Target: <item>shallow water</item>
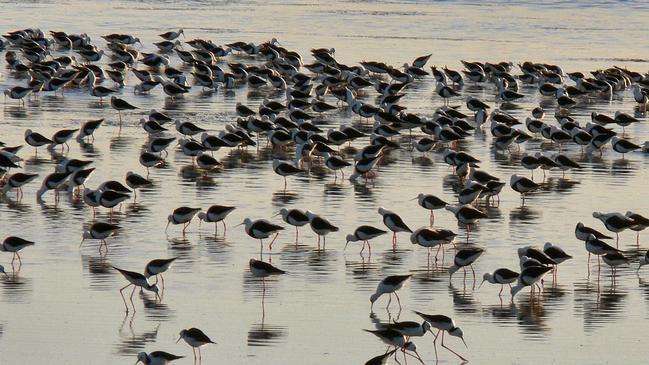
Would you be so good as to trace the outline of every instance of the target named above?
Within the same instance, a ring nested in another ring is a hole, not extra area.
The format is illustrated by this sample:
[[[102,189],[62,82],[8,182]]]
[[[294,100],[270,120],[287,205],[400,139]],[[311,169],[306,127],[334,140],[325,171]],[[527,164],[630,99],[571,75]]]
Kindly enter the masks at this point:
[[[203,348],[204,363],[289,364],[362,363],[386,349],[376,338],[360,330],[391,319],[420,320],[410,310],[451,315],[463,329],[469,348],[452,338],[447,343],[478,364],[512,364],[539,361],[563,364],[636,361],[647,354],[641,342],[649,333],[645,324],[649,311],[649,273],[635,274],[638,253],[633,232],[622,232],[620,244],[634,260],[631,268],[620,268],[613,288],[609,269],[603,267],[599,281],[595,264],[587,273],[585,248],[572,234],[577,221],[604,229],[590,214],[594,211],[635,211],[646,215],[645,187],[649,160],[638,152],[624,157],[608,149],[601,158],[584,156],[572,145],[567,153],[583,165],[583,169],[565,174],[549,172],[541,192],[530,196],[523,207],[518,194],[505,187],[498,206],[487,208],[488,217],[472,228],[470,242],[487,250],[474,266],[478,275],[502,267],[517,268],[516,247],[558,243],[575,258],[560,267],[556,284],[548,277],[542,301],[531,304],[525,290],[510,304],[508,295],[499,300],[495,285],[474,290],[470,272],[465,284],[459,271],[450,283],[445,270],[453,258],[449,248],[443,266],[428,268],[425,249],[411,246],[406,235],[400,235],[397,252],[392,252],[388,235],[372,241],[372,255],[358,256],[359,247],[353,243],[343,252],[344,236],[360,224],[382,225],[377,209],[380,205],[399,213],[412,229],[428,224],[428,213],[411,200],[420,192],[435,194],[448,201],[456,201],[452,172],[436,153],[422,156],[404,148],[391,153],[374,183],[356,186],[324,172],[289,179],[288,191],[270,167],[273,153],[262,142],[260,150],[250,149],[243,156],[230,150],[216,153],[226,169],[199,175],[180,151],[171,151],[165,167],[150,171],[154,186],[139,193],[114,219],[124,228],[108,240],[109,253],[100,257],[96,242],[88,241],[79,249],[82,232],[92,221],[92,210],[67,195],[56,205],[50,192],[37,204],[34,193],[61,156],[26,148],[21,151],[26,172],[41,174],[41,178],[25,187],[24,199],[16,202],[14,194],[0,197],[0,236],[17,235],[37,243],[21,252],[25,263],[18,273],[0,279],[0,359],[9,364],[55,359],[54,363],[134,363],[136,352],[162,350],[192,358],[187,344],[174,343],[181,328],[199,327],[219,344]],[[29,27],[89,33],[96,43],[104,44],[99,35],[114,32],[132,32],[141,38],[148,52],[158,33],[183,26],[189,38],[206,37],[220,44],[236,40],[260,42],[273,37],[306,57],[311,47],[335,47],[337,60],[348,63],[378,59],[396,65],[433,52],[431,63],[459,69],[459,60],[552,62],[562,65],[565,71],[587,71],[615,64],[643,72],[647,69],[648,46],[641,43],[647,30],[646,2],[520,2],[512,7],[505,2],[357,2],[334,1],[323,4],[299,2],[71,2],[2,3],[1,30]],[[8,101],[0,115],[3,143],[20,144],[27,127],[47,135],[89,119],[106,118],[92,145],[72,144],[68,157],[92,159],[97,170],[87,185],[93,188],[105,179],[122,179],[128,170],[144,173],[136,158],[148,139],[135,122],[151,108],[164,108],[180,120],[189,120],[216,133],[236,118],[234,105],[239,101],[256,108],[263,99],[277,94],[236,89],[234,94],[204,94],[196,89],[176,104],[164,99],[159,88],[149,96],[132,95],[133,76],[121,96],[143,109],[126,115],[120,132],[116,112],[80,90],[66,91],[63,96],[44,93],[21,108]],[[316,249],[314,234],[302,228],[297,245],[291,228],[280,234],[269,259],[290,274],[267,280],[264,294],[261,281],[248,273],[248,259],[259,256],[259,245],[235,225],[245,218],[269,218],[284,206],[310,209],[328,218],[342,230],[327,237],[326,251]],[[150,293],[134,296],[137,313],[125,316],[118,290],[127,283],[110,265],[140,272],[150,259],[180,257],[166,276],[164,299],[158,303]],[[192,223],[184,237],[177,226],[164,233],[167,214],[180,205],[208,208],[212,203],[238,207],[228,218],[228,234],[215,236],[212,225]],[[519,166],[520,154],[494,153],[488,132],[469,137],[460,147],[483,160],[480,167],[506,181],[514,173],[530,175]],[[394,302],[387,312],[384,297],[375,306],[375,315],[370,317],[368,298],[384,275],[414,273],[413,279],[400,295],[404,308],[400,314]],[[443,102],[433,93],[434,83],[427,79],[415,82],[402,100],[409,111],[428,116]],[[580,104],[572,113],[584,124],[593,110],[610,114],[618,110],[632,112],[635,104],[629,90],[610,101],[595,100]],[[552,111],[555,102],[540,98],[534,89],[524,88],[527,97],[509,112],[523,120],[539,102]],[[436,225],[458,231],[462,242],[467,231],[447,212],[437,212]],[[355,123],[350,110],[327,114],[323,126]],[[431,335],[415,341],[426,364],[435,362]],[[467,85],[462,92],[494,103],[494,88]],[[635,143],[649,139],[645,116],[638,115],[643,122],[626,129]],[[0,74],[0,88],[23,83],[3,68]],[[459,363],[451,353],[441,351],[440,363]],[[542,143],[536,139],[523,148],[529,152],[539,151]],[[2,253],[0,262],[9,269],[10,254]],[[226,59],[253,63],[249,57],[233,56]],[[370,91],[364,100],[374,102],[375,94]],[[105,210],[97,219],[107,219]],[[362,147],[366,139],[352,145]]]

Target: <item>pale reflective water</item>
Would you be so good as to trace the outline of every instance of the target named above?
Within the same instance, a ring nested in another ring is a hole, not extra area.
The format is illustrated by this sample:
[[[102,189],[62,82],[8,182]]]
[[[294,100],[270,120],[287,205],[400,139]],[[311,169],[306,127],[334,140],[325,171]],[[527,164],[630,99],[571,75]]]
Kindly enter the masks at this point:
[[[621,245],[633,259],[632,267],[619,269],[615,288],[607,267],[587,275],[585,247],[572,234],[577,220],[604,229],[590,214],[595,210],[646,213],[647,157],[635,152],[623,159],[609,149],[601,158],[584,156],[572,145],[567,152],[585,168],[565,175],[551,171],[540,193],[530,196],[523,207],[518,195],[506,187],[499,206],[486,208],[489,217],[472,228],[471,242],[487,250],[474,267],[479,275],[500,267],[517,268],[516,247],[552,241],[576,257],[560,267],[557,283],[548,282],[541,302],[531,304],[525,291],[511,304],[507,295],[500,301],[495,285],[474,290],[470,274],[464,284],[460,273],[450,283],[446,273],[453,251],[447,251],[443,267],[428,267],[425,251],[400,234],[397,252],[391,252],[388,236],[373,241],[373,255],[361,257],[355,244],[343,252],[344,236],[360,224],[382,225],[376,210],[381,205],[399,213],[413,229],[428,223],[428,213],[410,199],[421,192],[432,193],[453,202],[456,180],[438,155],[411,153],[405,148],[391,153],[373,185],[352,185],[324,171],[289,179],[288,191],[270,168],[273,152],[263,145],[242,154],[223,150],[216,155],[227,167],[222,171],[201,175],[178,150],[170,153],[165,167],[151,171],[154,186],[139,193],[137,202],[127,202],[115,219],[124,228],[109,241],[109,253],[100,257],[95,241],[78,248],[82,232],[92,221],[92,210],[67,195],[56,206],[50,192],[39,205],[34,196],[40,182],[62,156],[24,148],[24,171],[42,175],[28,186],[21,202],[12,194],[0,197],[0,235],[19,235],[37,244],[24,250],[22,270],[0,281],[0,356],[4,364],[40,362],[121,364],[134,362],[136,352],[160,350],[192,357],[188,345],[174,343],[181,328],[198,327],[219,343],[202,350],[205,363],[263,364],[270,363],[299,364],[362,363],[386,349],[378,340],[360,330],[391,319],[419,320],[410,310],[451,315],[464,330],[469,350],[453,338],[447,342],[477,364],[511,364],[538,361],[566,364],[640,361],[645,355],[646,322],[649,306],[649,273],[635,274],[638,251],[633,231],[621,233]],[[29,27],[89,33],[98,45],[102,34],[125,31],[139,35],[149,52],[158,33],[183,26],[189,39],[202,36],[220,44],[237,40],[260,42],[276,36],[283,45],[306,56],[311,47],[335,47],[339,61],[383,60],[396,66],[432,51],[431,63],[459,69],[459,59],[490,61],[537,61],[561,64],[566,71],[587,71],[615,64],[646,72],[648,48],[645,44],[647,8],[645,2],[524,2],[511,6],[506,2],[330,2],[326,4],[246,2],[70,2],[2,3],[1,30]],[[144,172],[136,160],[147,138],[135,122],[150,108],[166,108],[176,119],[189,120],[214,132],[235,119],[234,104],[240,101],[256,108],[263,98],[279,95],[238,88],[231,94],[194,91],[174,104],[164,99],[159,89],[150,96],[132,95],[132,74],[121,95],[143,110],[127,114],[120,134],[115,111],[78,89],[56,96],[45,93],[21,109],[9,101],[0,115],[3,143],[21,145],[24,129],[31,128],[46,135],[89,119],[106,118],[93,145],[72,144],[68,157],[92,159],[97,170],[87,185],[94,187],[106,179],[122,179],[128,170]],[[248,259],[259,256],[259,245],[234,226],[246,217],[269,218],[283,207],[308,208],[329,218],[342,232],[328,236],[326,250],[316,250],[314,234],[304,228],[296,245],[292,229],[281,234],[269,258],[290,274],[267,280],[264,295],[261,281],[248,273]],[[140,271],[151,258],[180,257],[167,275],[164,299],[160,302],[148,293],[134,295],[137,313],[125,317],[118,291],[126,282],[110,265]],[[192,224],[184,238],[177,226],[164,233],[167,214],[180,205],[207,207],[212,204],[235,205],[226,236],[213,234],[213,226]],[[478,132],[459,145],[482,160],[481,168],[506,180],[514,173],[529,174],[519,166],[520,154],[493,153],[489,133]],[[399,314],[395,305],[387,312],[383,299],[375,305],[375,316],[369,316],[369,296],[384,275],[414,273],[414,277],[400,296],[405,309]],[[410,111],[428,116],[443,102],[433,93],[434,83],[427,79],[413,83],[402,102]],[[585,123],[593,110],[610,114],[618,110],[632,112],[635,104],[629,91],[608,101],[594,100],[574,108],[574,117]],[[523,120],[539,102],[551,110],[553,101],[540,98],[533,88],[522,88],[528,96],[511,113]],[[435,361],[431,335],[414,341],[427,364]],[[494,88],[467,85],[462,92],[494,103]],[[627,131],[636,143],[649,139],[645,117]],[[351,123],[352,112],[345,110],[326,115],[327,126]],[[435,224],[465,234],[448,212],[438,212]],[[2,68],[0,88],[23,83]],[[441,351],[440,363],[458,363],[451,353]],[[537,139],[523,148],[534,153],[542,147]],[[10,254],[2,253],[0,262],[9,269]],[[227,61],[253,62],[250,58],[234,56]],[[364,100],[374,102],[375,94],[371,91]]]

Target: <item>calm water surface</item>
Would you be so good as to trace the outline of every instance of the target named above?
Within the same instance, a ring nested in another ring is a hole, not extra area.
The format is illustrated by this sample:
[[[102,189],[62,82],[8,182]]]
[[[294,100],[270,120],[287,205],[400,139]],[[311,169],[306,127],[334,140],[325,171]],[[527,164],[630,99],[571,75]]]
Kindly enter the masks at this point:
[[[40,204],[34,197],[40,181],[27,185],[23,201],[16,201],[13,194],[0,197],[0,236],[15,234],[37,243],[23,251],[24,264],[20,272],[0,280],[0,363],[22,364],[35,362],[133,364],[136,352],[160,350],[192,357],[188,345],[174,343],[181,328],[199,327],[219,343],[203,349],[204,363],[263,364],[360,364],[386,349],[376,338],[360,331],[390,320],[420,320],[410,310],[451,315],[464,330],[469,350],[454,338],[447,342],[477,364],[560,363],[621,363],[646,358],[647,319],[649,312],[649,273],[635,274],[638,252],[633,231],[621,233],[621,245],[633,259],[632,267],[619,270],[615,288],[607,268],[587,274],[585,248],[572,234],[577,220],[604,229],[591,215],[594,210],[647,213],[646,187],[648,158],[633,152],[624,159],[609,149],[601,158],[584,156],[572,145],[567,153],[585,167],[569,174],[550,172],[540,193],[530,196],[523,208],[518,194],[506,188],[497,207],[486,208],[489,216],[472,229],[471,243],[487,250],[474,267],[479,274],[501,267],[517,268],[516,247],[556,242],[576,258],[560,267],[557,283],[547,282],[542,302],[531,304],[526,290],[512,303],[498,298],[496,286],[484,285],[479,291],[457,274],[450,283],[446,273],[453,252],[448,250],[443,266],[428,268],[425,251],[400,235],[398,250],[392,253],[389,236],[374,240],[372,256],[359,257],[355,244],[343,252],[344,236],[360,224],[382,225],[376,210],[381,205],[399,213],[413,229],[428,223],[428,213],[411,200],[420,192],[436,194],[448,201],[456,201],[452,172],[436,153],[426,156],[403,149],[391,153],[373,185],[352,185],[324,172],[289,179],[288,191],[270,167],[273,153],[262,143],[260,150],[250,149],[243,154],[224,150],[216,155],[227,167],[222,171],[200,175],[180,151],[171,151],[165,167],[152,170],[153,186],[125,205],[115,219],[123,228],[110,242],[107,256],[99,256],[96,241],[79,246],[83,230],[92,222],[92,210],[67,195],[56,206],[50,192]],[[256,2],[152,1],[124,2],[36,2],[4,3],[0,26],[3,31],[27,27],[89,33],[95,43],[104,46],[100,35],[113,32],[135,33],[151,52],[158,33],[183,26],[189,39],[202,36],[220,44],[237,40],[260,42],[276,36],[284,46],[306,55],[311,47],[335,47],[338,60],[349,63],[378,59],[398,66],[422,54],[433,53],[431,64],[460,68],[459,60],[552,62],[562,65],[566,71],[587,71],[615,64],[643,72],[647,71],[647,5],[642,1],[535,2],[474,1],[430,2]],[[92,159],[97,170],[88,184],[91,188],[108,179],[122,179],[128,170],[145,173],[136,160],[148,137],[135,123],[145,112],[127,113],[120,133],[116,112],[80,90],[54,96],[47,93],[27,102],[27,109],[8,102],[0,115],[3,143],[22,144],[24,129],[31,128],[46,135],[89,119],[106,118],[93,145],[72,144],[68,157]],[[314,234],[303,228],[296,246],[291,229],[281,234],[269,258],[290,274],[268,280],[264,296],[261,281],[248,274],[248,259],[258,256],[259,244],[234,225],[246,218],[269,218],[283,207],[307,208],[327,217],[342,230],[328,237],[326,250],[316,250]],[[264,98],[282,95],[238,88],[231,94],[205,94],[196,89],[175,104],[165,99],[159,89],[149,96],[132,95],[135,78],[130,75],[122,96],[145,111],[163,108],[178,119],[189,120],[216,133],[236,118],[234,105],[240,101],[256,108]],[[125,316],[118,291],[126,282],[110,265],[140,271],[151,258],[180,257],[168,274],[162,303],[148,293],[135,296],[136,313]],[[228,236],[214,235],[213,226],[192,224],[184,238],[177,226],[165,233],[166,216],[177,206],[207,207],[213,204],[234,205],[238,208],[228,219]],[[514,173],[529,174],[519,166],[520,153],[493,153],[490,135],[479,131],[459,146],[482,160],[481,168],[506,180]],[[404,309],[385,311],[383,298],[370,317],[368,298],[384,275],[414,273],[409,286],[400,294]],[[402,102],[411,111],[429,117],[442,102],[433,92],[435,83],[427,79],[413,83]],[[633,112],[635,103],[629,91],[608,100],[581,103],[572,114],[583,123],[593,110],[610,114],[618,110]],[[21,152],[26,172],[47,175],[62,156],[26,148]],[[535,89],[523,88],[528,97],[510,112],[523,120],[539,102],[553,111],[554,101],[539,98]],[[350,110],[331,113],[321,125],[335,127],[353,122]],[[494,102],[494,88],[467,85],[462,93]],[[435,362],[431,336],[415,340],[426,363]],[[649,139],[645,117],[627,131],[637,143]],[[448,212],[437,213],[436,225],[466,234]],[[24,83],[2,68],[0,88]],[[440,352],[440,363],[459,363],[449,352]],[[523,148],[530,152],[540,151],[542,141],[533,141]],[[227,61],[255,62],[250,58],[233,56]],[[0,262],[8,267],[10,255],[4,253]],[[375,93],[369,92],[364,101],[374,102]],[[642,234],[641,248],[649,245]]]

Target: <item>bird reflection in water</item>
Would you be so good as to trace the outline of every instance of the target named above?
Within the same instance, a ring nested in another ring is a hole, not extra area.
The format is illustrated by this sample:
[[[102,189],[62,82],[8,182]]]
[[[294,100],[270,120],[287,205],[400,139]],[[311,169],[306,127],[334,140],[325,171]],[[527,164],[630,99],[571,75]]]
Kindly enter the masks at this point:
[[[30,206],[26,204],[22,203],[22,199],[17,200],[13,200],[8,194],[0,194],[0,204],[4,204],[8,209],[20,214],[21,215],[26,214],[31,212]]]
[[[301,196],[297,193],[286,190],[281,190],[279,191],[273,192],[271,200],[274,206],[283,206],[294,202]]]
[[[126,356],[137,354],[140,351],[144,350],[148,344],[152,344],[156,342],[160,323],[159,323],[151,330],[138,333],[134,330],[133,325],[134,313],[133,315],[125,314],[124,318],[118,330],[119,340],[115,345],[116,350],[118,354]],[[124,328],[128,326],[128,331]]]
[[[3,301],[11,303],[30,303],[30,295],[33,289],[32,279],[19,276],[20,271],[20,267],[14,267],[10,273],[0,274],[0,285],[3,291],[2,300]]]
[[[115,272],[112,268],[110,261],[103,256],[98,257],[86,255],[81,255],[83,269],[87,271],[90,279],[90,287],[93,289],[103,290],[112,288],[113,278]]]
[[[516,306],[516,317],[520,328],[523,333],[534,338],[539,335],[547,333],[550,329],[546,322],[546,317],[545,306],[539,304],[533,301],[521,300]]]
[[[612,286],[607,286],[601,287],[598,280],[596,285],[587,280],[575,283],[575,288],[574,293],[577,312],[582,314],[584,318],[584,327],[588,330],[593,330],[600,327],[605,323],[610,322],[614,322],[623,314],[624,304],[624,299],[629,295],[626,290],[618,288],[614,290]]]
[[[539,211],[533,208],[528,205],[522,206],[512,209],[510,213],[510,222],[517,223],[532,223],[536,222],[541,215]]]
[[[473,289],[467,291],[466,284],[465,280],[461,290],[455,287],[451,282],[448,287],[449,294],[451,294],[452,299],[454,306],[453,306],[458,312],[463,313],[478,313],[479,311],[478,304],[473,294]]]

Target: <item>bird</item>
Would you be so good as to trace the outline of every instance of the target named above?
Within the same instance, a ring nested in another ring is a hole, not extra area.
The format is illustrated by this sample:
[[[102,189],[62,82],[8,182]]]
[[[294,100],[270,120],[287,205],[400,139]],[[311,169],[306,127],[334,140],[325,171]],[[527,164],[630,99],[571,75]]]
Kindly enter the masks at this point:
[[[372,226],[366,225],[361,225],[356,228],[352,234],[346,235],[346,241],[345,250],[349,242],[363,241],[363,245],[360,253],[364,252],[365,245],[367,244],[370,255],[371,255],[371,247],[369,241],[370,240],[377,237],[387,233],[388,232]]]
[[[549,258],[553,260],[556,264],[554,264],[555,268],[553,273],[556,275],[557,271],[558,273],[557,266],[560,264],[568,260],[574,258],[568,254],[560,247],[549,242],[545,242],[544,246],[543,251]]]
[[[289,163],[276,159],[274,159],[272,165],[274,172],[284,178],[284,189],[288,188],[287,187],[287,181],[286,177],[297,174],[304,171],[296,167]]]
[[[575,228],[575,235],[577,239],[583,241],[587,241],[592,233],[596,239],[603,239],[612,239],[612,237],[604,234],[590,227],[585,226],[582,222],[578,222]]]
[[[295,239],[297,243],[298,237],[298,227],[304,226],[310,222],[309,218],[305,212],[301,210],[297,209],[291,209],[283,208],[274,216],[280,215],[286,223],[295,227]]]
[[[444,253],[442,245],[452,243],[457,235],[457,234],[450,230],[442,229],[435,229],[428,227],[422,227],[412,232],[410,239],[411,243],[420,245],[420,246],[428,248],[428,259],[430,259],[430,254],[431,248],[437,246],[438,248],[435,258],[436,262],[440,250]]]
[[[514,174],[510,179],[510,187],[515,191],[521,194],[522,200],[524,205],[525,199],[525,195],[531,192],[535,191],[540,188],[540,185],[529,179],[525,177]]]
[[[261,293],[265,293],[265,278],[274,275],[281,275],[287,272],[276,267],[269,263],[251,258],[249,261],[249,265],[250,271],[253,276],[262,278],[262,282],[263,292]]]
[[[112,190],[108,190],[102,191],[102,189],[98,189],[98,196],[97,201],[99,205],[105,208],[109,208],[109,217],[112,218],[113,208],[125,201],[131,198],[127,193],[122,193]]]
[[[395,321],[392,323],[383,324],[382,327],[388,329],[394,330],[400,333],[405,336],[407,341],[409,341],[411,337],[421,337],[425,335],[431,329],[430,324],[426,321],[420,323],[412,321],[408,321],[398,322]]]
[[[174,361],[185,357],[171,354],[163,351],[154,351],[147,354],[146,352],[139,352],[137,356],[138,361],[135,364],[137,365],[140,361],[145,365],[167,365]]]
[[[32,88],[19,86],[15,86],[10,89],[8,89],[4,90],[4,91],[5,100],[7,96],[12,99],[18,100],[19,106],[22,102],[22,105],[25,105],[23,98],[30,94],[33,90]]]
[[[399,215],[382,207],[378,207],[378,213],[382,216],[383,222],[389,230],[390,229],[393,233],[393,239],[392,237],[393,248],[396,246],[397,240],[396,236],[397,232],[406,232],[411,233],[413,232],[405,223]]]
[[[407,275],[396,275],[388,276],[381,280],[378,285],[375,293],[370,296],[371,307],[371,311],[373,310],[373,306],[376,301],[384,294],[389,294],[389,300],[386,308],[388,308],[391,302],[392,294],[394,293],[396,297],[399,304],[399,308],[401,308],[401,304],[397,291],[405,285],[406,281],[413,276],[409,274]]]
[[[83,236],[80,245],[87,239],[97,239],[102,241],[99,247],[99,251],[101,252],[102,245],[107,251],[108,249],[105,239],[114,234],[121,228],[120,226],[108,223],[102,222],[97,222],[90,226],[88,230],[83,232]]]
[[[624,215],[634,220],[634,224],[630,228],[631,230],[636,231],[636,243],[639,247],[639,232],[649,227],[649,219],[637,213],[632,212],[628,210]]]
[[[430,211],[430,227],[434,226],[434,210],[445,208],[448,204],[448,203],[434,195],[420,193],[415,199],[418,200],[418,204],[422,207]]]
[[[216,342],[212,341],[204,332],[197,328],[191,328],[187,329],[184,329],[180,331],[178,340],[175,342],[178,343],[182,339],[192,348],[194,356],[195,363],[197,359],[196,354],[196,349],[198,349],[198,362],[201,362],[202,356],[200,348],[208,344],[216,344]]]
[[[449,278],[451,278],[454,273],[461,268],[464,270],[466,276],[466,268],[468,265],[471,269],[473,274],[474,283],[475,285],[475,272],[472,265],[484,252],[484,250],[480,248],[476,247],[477,248],[467,248],[459,250],[456,254],[454,258],[454,264],[448,268]]]
[[[22,191],[22,187],[37,178],[39,176],[37,174],[15,173],[8,177],[5,177],[5,181],[2,187],[2,191],[4,194],[8,193],[12,189],[16,189],[16,197],[22,197],[23,193]]]
[[[415,344],[406,340],[405,336],[400,332],[393,329],[388,329],[370,330],[364,329],[364,331],[373,334],[383,342],[389,346],[388,350],[392,347],[395,347],[394,351],[401,349],[405,353],[406,350],[414,352],[416,356],[412,355],[423,363],[418,353],[417,353]],[[390,353],[387,350],[385,354]]]
[[[590,234],[588,238],[585,242],[585,247],[588,252],[588,259],[587,263],[589,268],[591,254],[598,256],[598,269],[600,265],[599,260],[600,256],[607,254],[615,254],[621,251],[609,245],[603,241],[596,238],[594,234]]]
[[[530,286],[532,295],[531,298],[533,298],[534,286],[538,286],[538,281],[542,280],[542,278],[554,268],[547,266],[533,266],[526,268],[520,273],[517,284],[510,289],[512,300],[516,294],[526,286]]]
[[[71,174],[71,172],[62,172],[60,173],[52,173],[45,177],[41,185],[41,188],[36,192],[37,200],[40,201],[44,193],[49,190],[55,190],[55,202],[58,201],[58,188],[62,186]]]
[[[225,221],[225,219],[230,213],[236,209],[236,207],[230,206],[212,205],[204,212],[200,211],[197,215],[200,221],[209,222],[215,223],[215,233],[219,232],[218,231],[218,222],[223,222],[224,235],[225,235],[227,228]]]
[[[467,240],[468,242],[470,231],[470,225],[475,223],[479,219],[488,217],[485,213],[469,204],[464,205],[447,205],[445,208],[453,213],[459,223],[466,225],[467,231]]]
[[[337,171],[340,170],[344,180],[344,173],[343,169],[352,165],[352,164],[346,161],[339,156],[329,155],[329,153],[325,153],[324,157],[325,161],[325,166],[334,171],[335,177],[337,177]]]
[[[62,150],[66,147],[67,147],[69,151],[69,146],[67,142],[67,141],[71,139],[76,132],[80,130],[78,128],[76,129],[65,129],[57,131],[52,137],[51,139],[52,143],[52,148],[56,146],[57,145],[62,145]]]
[[[165,231],[167,231],[169,225],[173,223],[174,225],[183,224],[182,232],[184,236],[186,229],[191,222],[191,221],[196,214],[201,211],[201,208],[194,208],[183,206],[173,210],[172,214],[168,215],[168,222]]]
[[[619,238],[619,233],[631,227],[635,224],[633,219],[622,214],[617,212],[607,213],[597,212],[593,212],[593,217],[599,219],[605,226],[608,230],[616,234],[616,245],[618,244]]]
[[[612,276],[613,284],[615,284],[615,277],[616,271],[618,266],[629,264],[629,259],[624,256],[620,251],[615,253],[608,253],[602,256],[602,260],[611,267],[612,271]]]
[[[396,348],[392,350],[380,355],[374,357],[368,360],[364,365],[386,365],[390,357],[394,355],[398,348]]]
[[[22,261],[20,256],[18,252],[26,247],[36,244],[32,241],[31,241],[15,236],[10,236],[6,237],[0,246],[0,251],[5,252],[10,252],[13,254],[11,263],[12,267],[15,259],[17,258],[20,265],[22,265]]]
[[[121,111],[138,109],[137,107],[132,105],[126,101],[122,99],[112,95],[111,100],[111,107],[116,110],[118,111],[120,126],[122,122],[121,114]]]
[[[138,174],[131,171],[128,171],[125,178],[126,185],[133,189],[134,195],[134,199],[138,198],[137,197],[137,189],[145,187],[150,186],[154,183]]]
[[[170,31],[157,35],[164,39],[170,41],[172,41],[179,37],[181,35],[186,36],[184,35],[184,31],[181,27],[178,31]]]
[[[184,136],[192,136],[206,132],[206,130],[202,128],[191,122],[181,122],[180,120],[176,120],[175,123],[175,127],[178,132]]]
[[[255,239],[259,239],[260,243],[260,252],[263,251],[263,239],[269,238],[271,235],[275,234],[269,245],[269,249],[272,249],[272,245],[275,240],[279,234],[279,231],[284,229],[284,227],[274,224],[264,219],[253,220],[249,218],[245,218],[243,222],[238,225],[244,225],[246,233],[251,237]]]
[[[500,284],[501,288],[498,295],[501,296],[503,289],[506,284],[510,286],[511,290],[511,284],[517,281],[520,274],[507,268],[500,268],[491,273],[485,273],[483,276],[483,280],[479,287],[481,287],[485,281],[486,281],[492,284]]]
[[[611,145],[614,151],[622,154],[623,160],[625,154],[639,149],[642,147],[628,140],[619,138],[615,135],[611,140]]]
[[[120,295],[121,295],[125,305],[125,309],[128,314],[129,308],[123,295],[123,291],[132,285],[133,289],[130,298],[131,304],[133,308],[133,312],[136,312],[136,310],[132,299],[136,289],[138,287],[154,292],[158,296],[159,289],[155,284],[151,285],[145,276],[139,273],[125,270],[112,266],[112,268],[118,271],[130,283],[120,289]]]
[[[464,338],[463,331],[458,327],[456,325],[452,318],[444,315],[434,315],[422,313],[423,312],[413,311],[431,325],[430,326],[438,330],[437,334],[435,334],[434,343],[435,352],[437,361],[439,361],[437,353],[436,342],[441,333],[441,346],[445,348],[457,356],[465,362],[468,360],[444,344],[444,333],[448,333],[450,336],[459,337],[468,349],[468,347]]]
[[[30,128],[24,131],[24,139],[26,143],[35,148],[35,152],[37,155],[37,148],[45,145],[49,145],[54,142],[50,139],[37,132],[33,132]]]
[[[176,257],[166,259],[156,259],[152,260],[145,265],[144,275],[147,280],[152,276],[155,276],[156,280],[154,284],[158,284],[158,277],[159,275],[161,280],[162,286],[163,291],[164,289],[164,278],[162,274],[168,270],[171,266],[173,262],[178,258]]]
[[[339,227],[334,225],[326,219],[308,210],[305,213],[309,219],[309,224],[312,230],[318,237],[317,243],[320,248],[320,241],[322,236],[323,243],[323,247],[326,246],[326,235],[330,233],[339,231]]]

